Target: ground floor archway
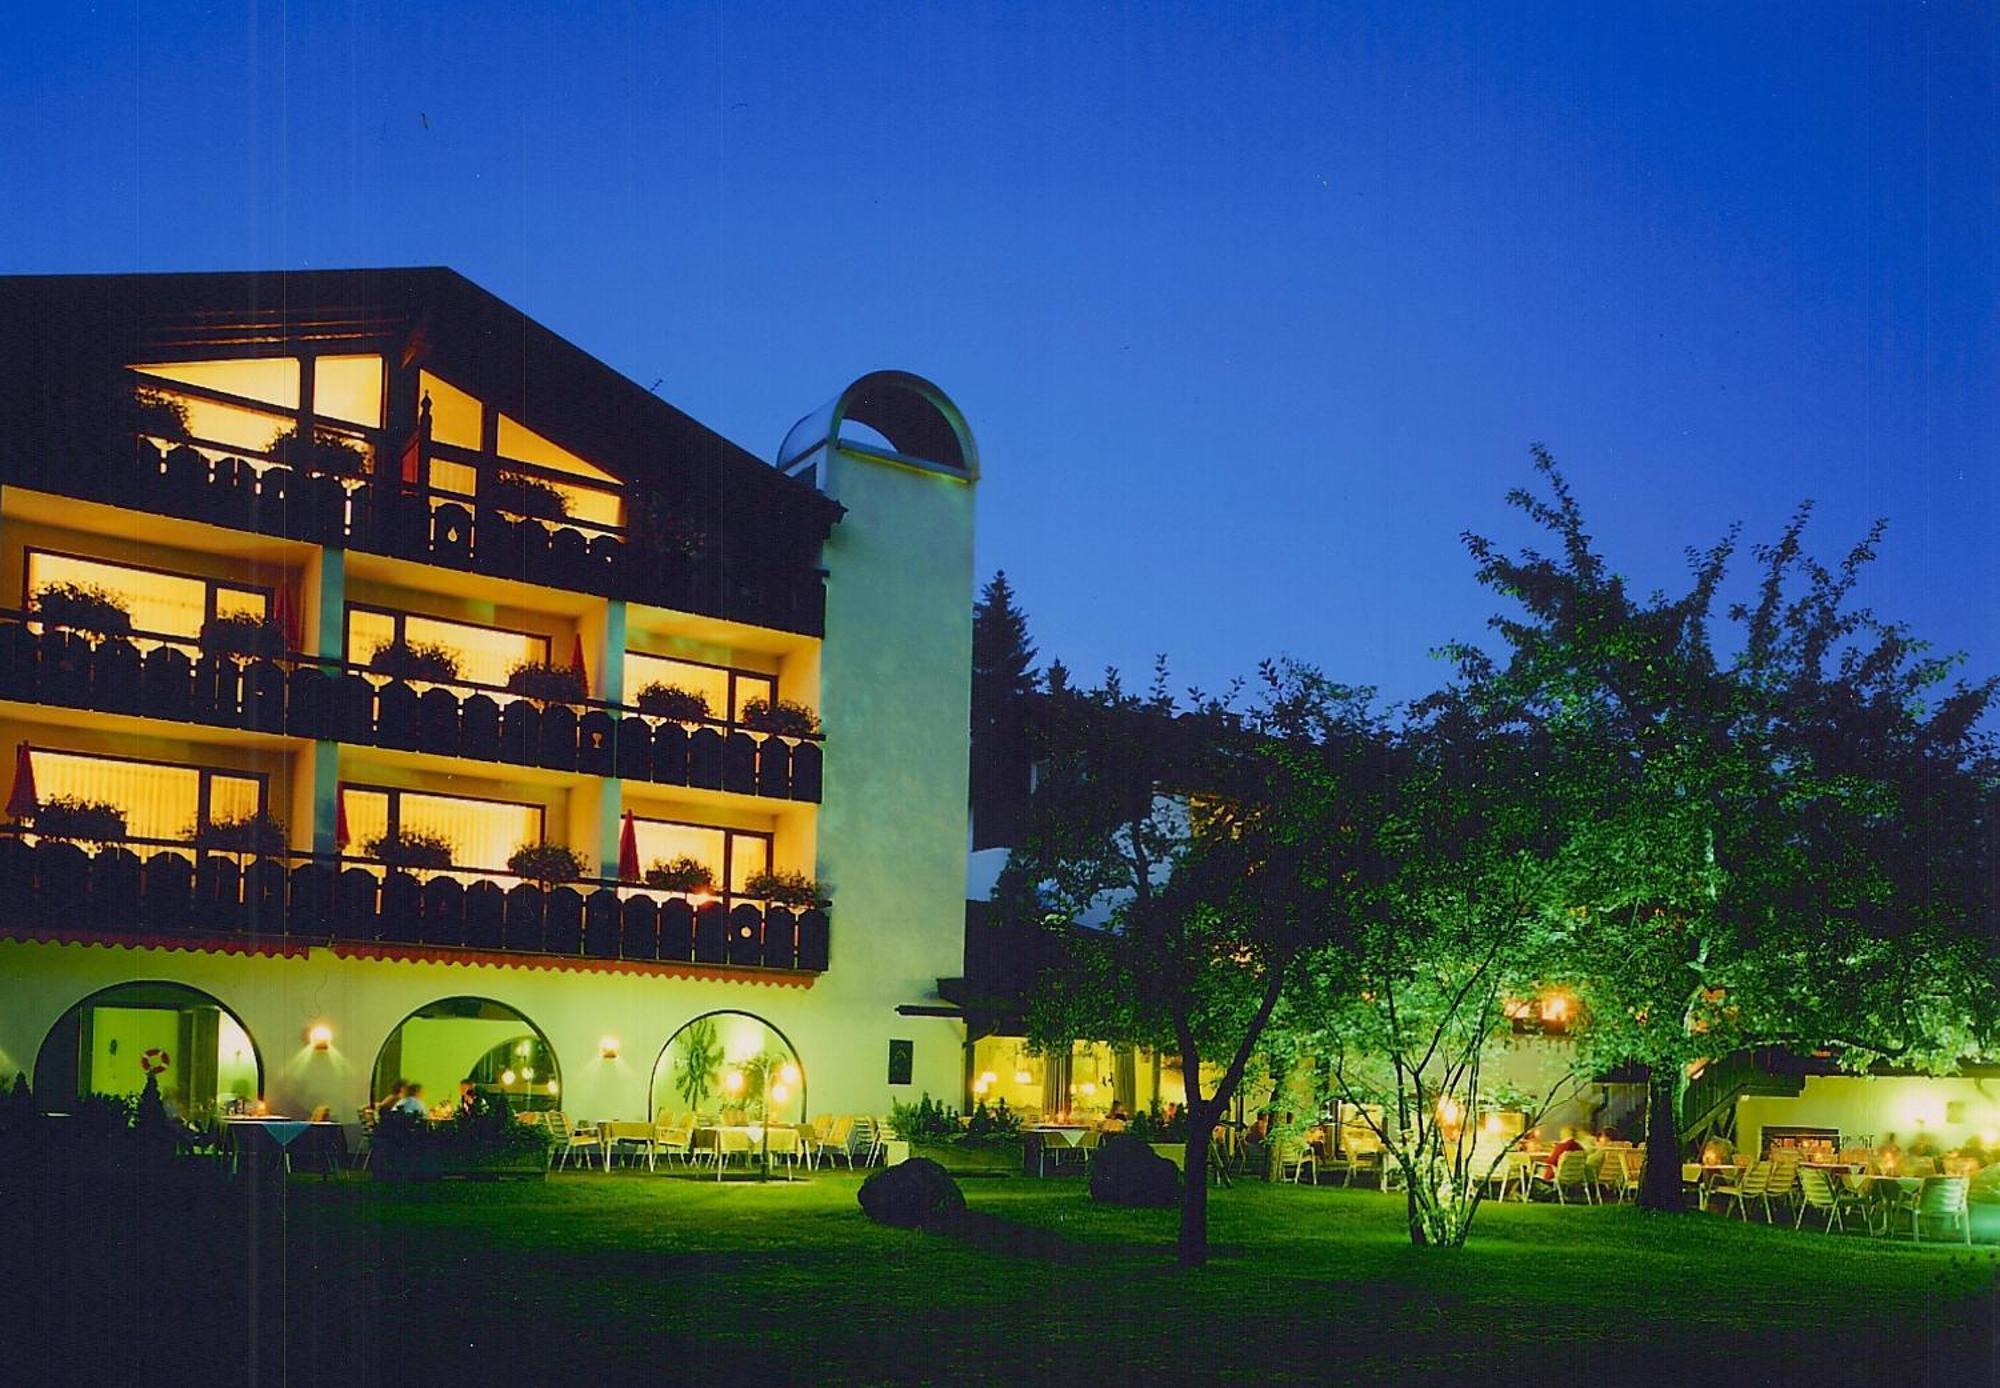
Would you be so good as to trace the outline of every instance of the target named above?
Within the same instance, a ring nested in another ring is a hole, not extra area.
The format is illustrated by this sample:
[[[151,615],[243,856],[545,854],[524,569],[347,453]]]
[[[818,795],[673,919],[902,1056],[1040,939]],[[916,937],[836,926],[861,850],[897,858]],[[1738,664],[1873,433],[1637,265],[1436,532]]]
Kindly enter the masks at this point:
[[[561,1104],[561,1078],[557,1054],[539,1027],[510,1005],[483,997],[461,996],[440,999],[415,1010],[392,1030],[379,1051],[373,1071],[370,1096],[376,1102],[389,1095],[397,1084],[418,1086],[419,1099],[430,1107],[455,1107],[461,1083],[470,1082],[482,1093],[504,1097],[514,1112],[554,1109]]]
[[[800,1123],[807,1113],[805,1061],[785,1035],[762,1017],[742,1011],[718,1010],[693,1018],[672,1035],[657,1057],[650,1086],[650,1111],[656,1120],[690,1114],[712,1123]]]
[[[263,1066],[255,1043],[239,1019],[213,996],[184,984],[161,981],[132,981],[107,987],[80,1000],[53,1024],[36,1057],[33,1085],[42,1108],[57,1112],[94,1093],[125,1099],[143,1092],[148,1075],[156,1078],[162,1098],[190,1120],[257,1103],[263,1092]]]

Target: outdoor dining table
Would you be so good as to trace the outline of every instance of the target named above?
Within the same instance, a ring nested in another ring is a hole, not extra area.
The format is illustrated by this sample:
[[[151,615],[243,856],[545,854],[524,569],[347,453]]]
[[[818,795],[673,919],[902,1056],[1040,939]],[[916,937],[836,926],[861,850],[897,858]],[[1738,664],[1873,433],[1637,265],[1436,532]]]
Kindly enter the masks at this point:
[[[722,1138],[726,1135],[740,1135],[747,1141],[747,1153],[753,1157],[764,1150],[765,1127],[755,1124],[701,1126],[695,1127],[690,1150],[714,1152],[716,1156],[718,1182],[721,1178],[724,1156]],[[788,1125],[772,1124],[771,1131],[794,1131]]]
[[[1047,1156],[1053,1150],[1070,1150],[1079,1148],[1088,1129],[1079,1125],[1037,1125],[1023,1130],[1025,1138],[1032,1139],[1024,1143],[1024,1168],[1039,1176],[1046,1174]]]
[[[328,1177],[346,1150],[344,1129],[339,1123],[274,1117],[238,1117],[225,1120],[232,1171],[237,1170],[244,1154],[281,1162],[287,1172],[291,1171],[294,1156],[310,1157],[322,1162],[322,1175]]]
[[[603,1168],[608,1172],[612,1165],[615,1147],[620,1143],[639,1144],[649,1152],[657,1139],[653,1123],[637,1120],[604,1120],[597,1127],[603,1152]]]

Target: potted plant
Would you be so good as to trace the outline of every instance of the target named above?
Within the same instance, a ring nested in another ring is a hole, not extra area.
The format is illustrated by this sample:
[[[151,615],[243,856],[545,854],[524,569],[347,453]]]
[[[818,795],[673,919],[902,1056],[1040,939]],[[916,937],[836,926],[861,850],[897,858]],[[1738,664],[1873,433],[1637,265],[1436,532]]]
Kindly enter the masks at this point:
[[[743,726],[752,730],[794,737],[809,736],[818,733],[818,720],[812,710],[800,703],[779,698],[770,700],[752,699],[744,704],[739,720]]]
[[[266,813],[252,813],[211,821],[197,827],[187,836],[190,843],[202,848],[239,854],[278,855],[285,852],[288,845],[284,826]]]
[[[276,659],[285,654],[287,642],[281,625],[269,618],[246,613],[214,617],[202,625],[198,640],[205,653]]]
[[[456,681],[461,673],[456,654],[443,645],[397,639],[377,646],[371,654],[368,668],[371,672],[409,681],[444,683]]]
[[[121,635],[131,633],[132,625],[129,610],[117,596],[101,586],[82,583],[61,582],[44,585],[33,596],[33,611],[46,625]]]
[[[674,685],[652,682],[643,687],[636,696],[636,707],[645,714],[683,723],[695,723],[707,721],[711,715],[706,695]]]
[[[509,691],[540,703],[573,703],[588,699],[588,691],[581,675],[571,667],[543,661],[526,661],[513,665],[508,672],[505,688]]]
[[[125,812],[109,802],[85,800],[77,797],[57,796],[41,803],[33,817],[33,831],[42,838],[64,841],[116,842],[124,840],[128,834]]]
[[[666,861],[656,862],[649,867],[644,876],[645,885],[656,890],[682,894],[706,894],[713,890],[714,876],[710,866],[691,856],[682,855]]]
[[[279,461],[297,470],[353,477],[361,476],[366,471],[367,455],[359,441],[336,431],[315,427],[304,437],[296,426],[276,434],[270,443],[270,451]]]
[[[162,439],[183,440],[189,435],[189,411],[182,401],[159,391],[142,387],[133,390],[129,395],[127,411],[131,432]]]
[[[745,893],[751,897],[795,909],[811,909],[828,904],[828,895],[818,882],[796,871],[768,871],[750,875],[745,884]]]
[[[538,479],[503,471],[494,476],[484,491],[483,500],[495,508],[517,515],[549,520],[565,520],[570,514],[569,500],[556,486]]]
[[[405,829],[397,833],[388,833],[369,840],[363,846],[367,856],[391,868],[420,871],[449,869],[453,864],[454,851],[450,842],[442,836],[419,830]]]
[[[536,882],[545,889],[578,880],[584,875],[586,865],[581,855],[565,845],[541,843],[518,847],[506,862],[508,870],[521,878]]]

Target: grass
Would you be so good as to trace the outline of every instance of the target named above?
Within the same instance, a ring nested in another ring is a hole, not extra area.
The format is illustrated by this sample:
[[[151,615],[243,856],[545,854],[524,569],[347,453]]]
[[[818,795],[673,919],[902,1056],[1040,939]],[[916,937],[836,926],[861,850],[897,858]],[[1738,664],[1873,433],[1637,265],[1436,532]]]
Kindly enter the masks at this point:
[[[1099,1209],[1076,1181],[968,1180],[968,1227],[957,1235],[913,1234],[869,1225],[855,1207],[856,1175],[768,1186],[591,1173],[532,1183],[393,1185],[298,1178],[259,1197],[10,1201],[0,1243],[11,1282],[1,1359],[22,1382],[80,1381],[341,1383],[462,1382],[933,1382],[1164,1381],[1459,1382],[1492,1373],[1597,1383],[1649,1382],[1978,1384],[1991,1381],[1994,1252],[1803,1234],[1709,1217],[1649,1218],[1629,1209],[1488,1206],[1467,1249],[1443,1254],[1408,1247],[1397,1201],[1369,1192],[1245,1184],[1215,1196],[1215,1263],[1192,1275],[1171,1265],[1174,1212]]]

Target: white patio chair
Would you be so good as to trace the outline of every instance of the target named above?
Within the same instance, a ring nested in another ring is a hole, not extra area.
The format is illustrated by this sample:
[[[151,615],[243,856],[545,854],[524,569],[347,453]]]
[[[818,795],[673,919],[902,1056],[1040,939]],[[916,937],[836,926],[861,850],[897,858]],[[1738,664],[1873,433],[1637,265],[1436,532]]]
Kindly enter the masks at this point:
[[[648,1171],[655,1171],[658,1158],[663,1155],[670,1159],[678,1155],[684,1167],[689,1163],[694,1127],[691,1117],[685,1120],[673,1119],[655,1124],[653,1141],[648,1150]]]
[[[593,1126],[580,1128],[562,1111],[550,1110],[544,1120],[555,1141],[551,1151],[552,1164],[566,1168],[572,1155],[580,1151],[608,1155],[601,1132]]]
[[[1947,1220],[1961,1232],[1966,1245],[1971,1245],[1968,1201],[1969,1181],[1964,1177],[1934,1177],[1926,1178],[1915,1200],[1909,1205],[1913,1241],[1921,1242],[1921,1224],[1924,1219]]]
[[[1773,1165],[1768,1161],[1760,1161],[1740,1174],[1734,1182],[1719,1182],[1711,1188],[1710,1195],[1724,1199],[1726,1215],[1728,1202],[1733,1200],[1740,1215],[1747,1223],[1749,1201],[1763,1201]]]
[[[1553,1190],[1559,1203],[1567,1204],[1569,1192],[1577,1194],[1581,1204],[1598,1203],[1595,1183],[1590,1167],[1589,1154],[1579,1149],[1564,1153],[1559,1159],[1552,1174],[1546,1173],[1539,1162],[1530,1174],[1529,1195],[1545,1187]]]
[[[715,1130],[716,1145],[715,1150],[716,1178],[720,1181],[731,1156],[740,1155],[748,1165],[756,1148],[749,1133],[738,1128],[722,1128]]]
[[[1825,1232],[1830,1234],[1837,1224],[1845,1232],[1845,1217],[1851,1211],[1862,1213],[1865,1221],[1868,1216],[1857,1196],[1842,1184],[1836,1184],[1826,1171],[1802,1166],[1798,1172],[1800,1198],[1794,1222],[1795,1229],[1802,1228],[1808,1209],[1820,1211],[1825,1219]]]
[[[1301,1138],[1280,1138],[1276,1146],[1277,1171],[1281,1180],[1289,1178],[1295,1185],[1303,1182],[1307,1173],[1311,1172],[1313,1184],[1318,1185],[1317,1157],[1310,1146]]]

